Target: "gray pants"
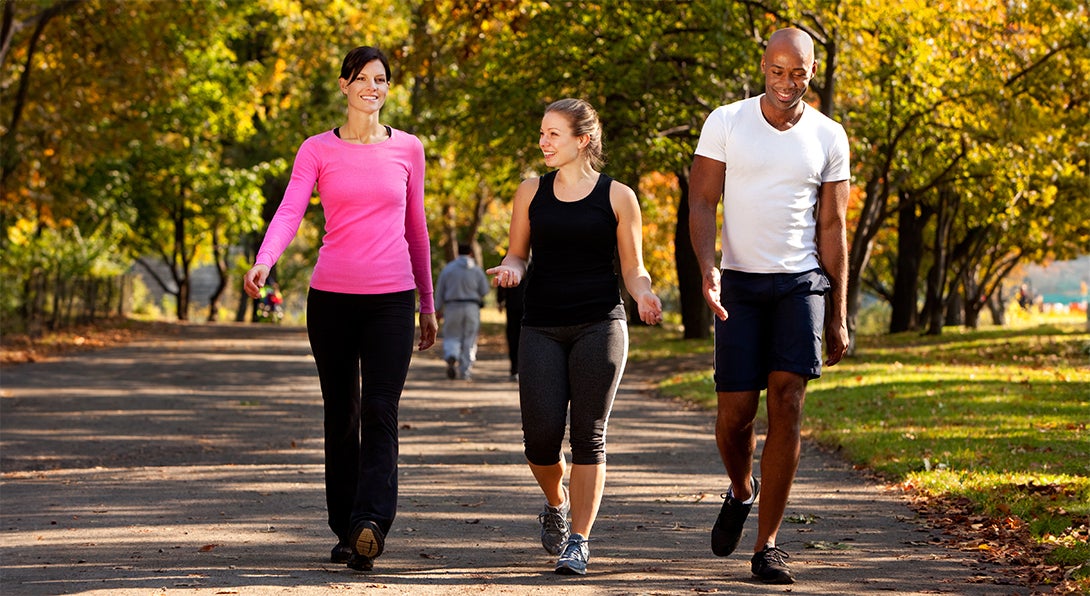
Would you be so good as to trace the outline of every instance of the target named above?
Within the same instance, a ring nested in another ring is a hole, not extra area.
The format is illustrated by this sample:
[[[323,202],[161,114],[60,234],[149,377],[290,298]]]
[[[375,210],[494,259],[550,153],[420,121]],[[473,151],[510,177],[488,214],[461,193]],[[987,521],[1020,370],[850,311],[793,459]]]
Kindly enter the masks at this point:
[[[523,326],[519,347],[519,380],[521,409],[526,459],[534,465],[551,465],[560,461],[566,422],[570,403],[570,443],[573,463],[583,465],[601,464],[606,461],[606,430],[608,419],[627,359],[628,345],[628,328],[624,320],[607,320],[581,325],[550,327]]]
[[[445,360],[452,357],[458,360],[459,376],[464,379],[470,372],[473,363],[476,359],[480,326],[480,305],[475,302],[463,301],[465,302],[446,302],[443,307],[443,322],[442,341]]]

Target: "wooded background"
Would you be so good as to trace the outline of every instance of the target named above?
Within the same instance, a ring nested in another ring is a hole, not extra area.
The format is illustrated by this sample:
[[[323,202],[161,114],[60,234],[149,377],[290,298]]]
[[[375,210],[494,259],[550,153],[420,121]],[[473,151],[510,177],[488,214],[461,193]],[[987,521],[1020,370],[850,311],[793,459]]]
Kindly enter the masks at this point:
[[[294,152],[304,138],[343,124],[345,107],[337,86],[340,60],[355,45],[380,46],[391,59],[393,83],[383,119],[422,138],[428,155],[427,206],[436,270],[452,256],[456,240],[472,240],[487,266],[503,258],[510,198],[521,178],[544,172],[536,137],[545,104],[568,95],[585,98],[597,107],[605,125],[606,172],[638,189],[645,223],[644,253],[658,289],[679,316],[687,337],[707,337],[710,323],[686,229],[688,172],[700,128],[714,107],[763,92],[758,62],[770,32],[785,25],[803,28],[816,39],[819,67],[806,101],[845,125],[852,147],[849,310],[854,322],[867,295],[889,304],[889,331],[919,329],[938,334],[947,323],[975,326],[986,307],[1000,323],[1017,267],[1090,253],[1090,25],[1083,1],[786,1],[748,0],[556,2],[515,0],[221,1],[5,0],[0,28],[0,251],[0,322],[6,331],[29,329],[51,302],[40,280],[113,279],[138,271],[172,297],[177,319],[195,317],[195,297],[214,320],[225,308],[242,321],[248,309],[238,287],[285,186]],[[303,295],[323,226],[317,205],[274,273],[285,294]],[[217,275],[207,296],[193,297],[194,270],[212,267]]]

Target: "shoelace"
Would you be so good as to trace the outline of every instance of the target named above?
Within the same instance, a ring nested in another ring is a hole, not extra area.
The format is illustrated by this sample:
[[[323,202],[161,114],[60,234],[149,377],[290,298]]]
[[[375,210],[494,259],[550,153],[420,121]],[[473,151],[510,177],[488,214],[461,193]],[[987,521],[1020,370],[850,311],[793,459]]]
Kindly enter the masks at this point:
[[[587,552],[585,545],[591,539],[573,538],[569,538],[566,543],[565,548],[558,561],[561,563],[565,561],[579,561],[583,563],[587,563]]]
[[[554,530],[559,533],[563,533],[565,529],[565,518],[560,513],[549,511],[544,511],[538,515],[540,524],[548,530]]]
[[[767,562],[773,562],[782,565],[786,565],[785,559],[789,558],[789,555],[784,551],[776,547],[765,547],[762,558]]]

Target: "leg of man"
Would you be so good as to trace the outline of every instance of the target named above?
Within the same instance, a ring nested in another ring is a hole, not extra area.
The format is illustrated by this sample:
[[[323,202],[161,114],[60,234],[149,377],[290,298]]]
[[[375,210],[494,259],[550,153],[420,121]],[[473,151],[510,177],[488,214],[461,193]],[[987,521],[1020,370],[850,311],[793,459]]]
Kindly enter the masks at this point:
[[[444,358],[448,363],[452,360],[459,361],[463,347],[464,325],[464,305],[460,303],[448,303],[443,310],[442,343]]]
[[[718,404],[715,430],[716,442],[721,458],[731,482],[733,496],[740,501],[747,501],[752,495],[751,477],[753,461],[756,445],[754,422],[758,408],[759,391],[717,392]]]
[[[799,462],[801,446],[801,422],[806,383],[804,378],[794,373],[775,371],[769,375],[769,385],[766,399],[768,412],[768,432],[762,452],[760,467],[762,487],[758,515],[758,533],[753,552],[760,552],[766,545],[775,546],[778,531],[782,522],[787,502]]]
[[[471,370],[476,358],[480,326],[480,308],[476,305],[467,303],[464,315],[464,321],[461,352],[459,356],[459,360],[462,378],[469,378],[471,375]]]

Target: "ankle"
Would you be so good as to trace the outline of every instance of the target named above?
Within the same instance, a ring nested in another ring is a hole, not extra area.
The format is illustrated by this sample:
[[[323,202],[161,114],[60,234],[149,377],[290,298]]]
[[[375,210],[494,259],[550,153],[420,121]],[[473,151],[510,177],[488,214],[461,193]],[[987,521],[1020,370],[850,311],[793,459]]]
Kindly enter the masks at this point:
[[[746,505],[754,503],[757,496],[755,478],[751,475],[748,482],[749,486],[748,494],[744,499],[735,494],[735,488],[733,484],[731,486],[728,490],[728,495],[732,498]]]

